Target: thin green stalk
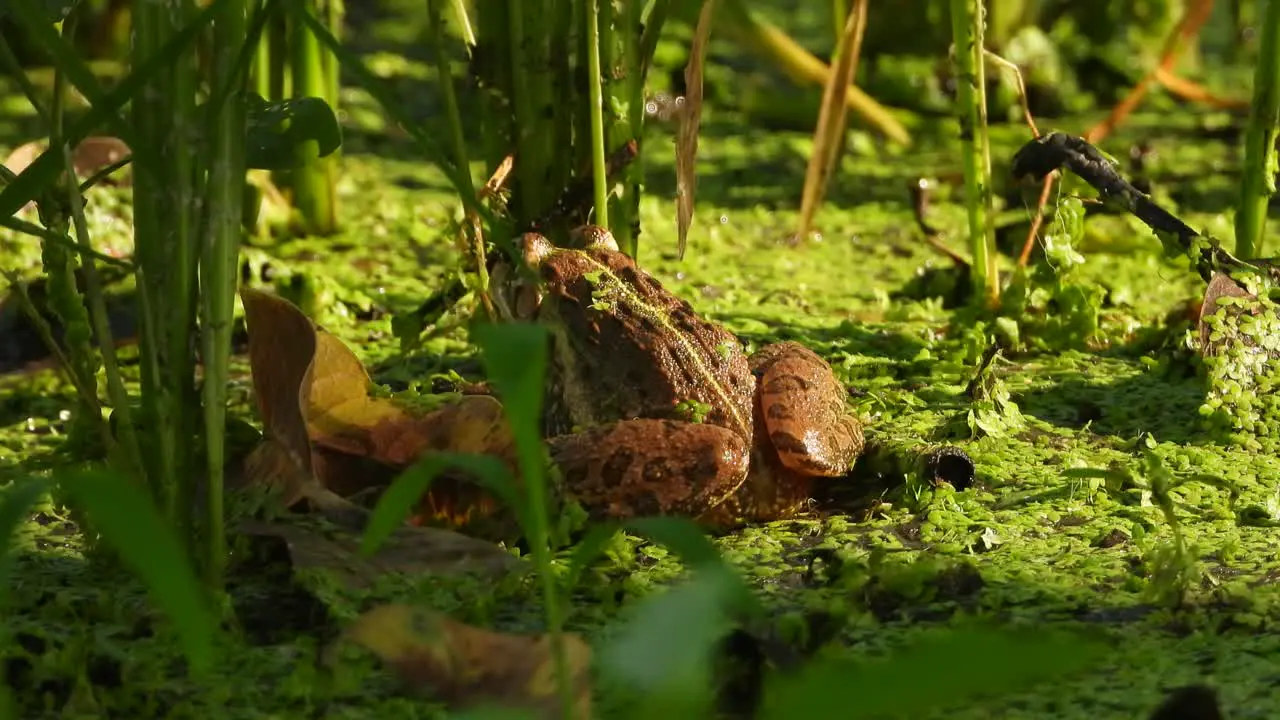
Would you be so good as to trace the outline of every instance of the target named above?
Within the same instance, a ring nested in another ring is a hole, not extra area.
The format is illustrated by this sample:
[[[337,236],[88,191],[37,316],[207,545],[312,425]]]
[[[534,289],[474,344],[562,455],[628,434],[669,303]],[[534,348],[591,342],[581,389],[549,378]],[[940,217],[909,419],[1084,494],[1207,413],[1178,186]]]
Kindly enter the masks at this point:
[[[511,75],[510,93],[514,104],[513,131],[516,153],[515,173],[518,181],[515,198],[517,223],[522,224],[543,214],[558,195],[559,189],[550,187],[548,170],[565,160],[553,150],[554,131],[541,113],[555,102],[550,74],[549,39],[553,31],[545,2],[524,1],[510,4],[508,11]]]
[[[644,174],[642,141],[644,133],[645,111],[645,87],[647,62],[641,44],[643,37],[640,31],[645,3],[640,0],[627,0],[624,4],[624,15],[621,25],[623,29],[625,72],[627,94],[625,106],[627,110],[626,126],[627,138],[637,142],[637,156],[623,174],[624,192],[621,205],[624,209],[623,225],[632,257],[638,257],[640,226],[640,199]],[[612,145],[615,149],[621,144],[616,142]]]
[[[655,0],[644,18],[642,34],[640,40],[639,53],[641,60],[641,77],[646,76],[653,59],[661,32],[669,16],[674,4],[674,0]]]
[[[465,0],[450,0],[452,10],[460,31],[460,35],[469,52],[477,44],[477,39],[469,18],[466,5]]]
[[[599,0],[585,0],[586,6],[587,49],[588,59],[588,82],[590,102],[590,135],[595,211],[595,223],[604,227],[609,227],[608,208],[608,190],[605,160],[605,144],[603,114],[603,93],[601,71],[599,17]]]
[[[471,173],[465,135],[450,65],[445,46],[444,22],[440,6],[441,0],[427,0],[430,27],[433,33],[432,44],[448,122],[454,162],[459,177],[463,184],[463,191],[469,195],[475,196],[474,180]]]
[[[445,46],[444,21],[441,6],[442,0],[428,0],[429,25],[433,34],[432,41],[439,80],[442,90],[456,169],[463,182],[462,192],[472,198],[476,194],[462,121],[449,60]],[[480,232],[478,217],[468,212],[468,221],[465,228],[474,256],[473,261],[483,288],[488,288],[488,275],[483,242]]]
[[[841,29],[845,27],[849,12],[849,0],[832,0],[833,24],[832,28],[837,38],[837,47],[832,57],[839,55],[839,42],[842,38]]]
[[[140,445],[132,412],[130,395],[122,379],[115,351],[115,343],[108,316],[101,277],[90,252],[82,252],[81,265],[85,279],[85,295],[103,366],[109,398],[116,421],[118,448],[121,454],[113,459],[124,464],[119,468],[139,480],[145,479]],[[68,183],[67,193],[75,232],[82,250],[92,250],[87,222],[84,213],[84,201],[79,188],[75,183]],[[69,176],[74,173],[70,149],[63,144],[64,160]]]
[[[202,384],[207,471],[206,498],[206,544],[204,563],[206,586],[215,590],[222,588],[226,553],[223,496],[226,451],[225,442],[227,392],[231,338],[238,271],[246,148],[245,75],[237,57],[247,37],[249,0],[230,2],[214,23],[212,87],[228,88],[218,107],[217,113],[209,118],[210,162],[206,196],[201,271],[201,298],[204,377]]]
[[[577,159],[572,151],[575,139],[577,105],[571,101],[553,102],[550,123],[551,131],[554,135],[554,146],[568,150],[560,154],[551,183],[558,188],[567,187],[574,179],[578,171]],[[553,97],[564,99],[573,98],[577,86],[574,75],[573,52],[573,32],[568,31],[553,34],[550,39],[551,77]],[[575,0],[552,0],[554,27],[571,28],[573,23],[575,8],[579,3]]]
[[[297,18],[289,18],[285,12],[274,12],[268,19],[267,34],[269,75],[268,84],[269,93],[263,97],[276,102],[284,99],[291,94],[289,64],[289,22],[297,22]]]
[[[1254,90],[1246,133],[1244,171],[1241,181],[1241,199],[1235,220],[1236,242],[1236,255],[1243,259],[1255,258],[1262,251],[1269,199],[1275,192],[1277,127],[1280,122],[1280,2],[1272,1],[1267,4],[1261,31],[1259,54],[1255,65]]]
[[[307,142],[299,150],[299,164],[291,171],[289,184],[293,190],[293,203],[300,216],[303,230],[310,234],[326,235],[337,231],[336,196],[331,168],[331,158],[319,158],[317,143]],[[325,70],[325,51],[309,27],[295,18],[292,24],[293,30],[290,40],[293,97],[314,97],[325,98],[331,93]],[[317,4],[320,0],[309,0],[301,4],[301,10],[320,20]]]
[[[156,440],[147,444],[148,473],[160,510],[189,537],[192,507],[191,440],[194,433],[196,400],[193,376],[192,332],[195,320],[195,272],[198,258],[193,228],[195,179],[190,143],[201,129],[195,116],[196,68],[195,54],[190,48],[177,59],[158,71],[132,98],[133,131],[151,141],[132,145],[135,162],[145,172],[135,172],[133,188],[136,257],[139,270],[137,284],[140,306],[157,314],[142,319],[139,343],[142,369],[143,426]],[[134,35],[133,66],[141,66],[184,26],[192,8],[190,4],[139,3],[133,10]]]
[[[36,87],[32,82],[11,48],[7,39],[4,34],[0,34],[0,61],[8,72],[9,76],[15,79],[19,87],[39,118],[44,122],[48,123],[48,113]]]
[[[959,121],[968,218],[973,260],[971,275],[975,293],[985,304],[992,305],[998,301],[999,283],[991,224],[992,202],[990,183],[991,177],[984,94],[983,25],[981,0],[951,0],[951,10],[957,85],[957,112]]]
[[[0,218],[0,226],[12,230],[37,237],[44,241],[60,245],[67,249],[95,259],[95,260],[127,270],[135,269],[135,264],[94,250],[81,247],[75,241],[47,229],[15,217]]]
[[[42,261],[46,275],[50,308],[63,322],[66,351],[70,372],[77,376],[79,384],[87,389],[76,422],[94,425],[102,423],[98,392],[97,371],[102,357],[92,343],[93,323],[76,279],[77,259],[74,251],[60,244],[42,243]],[[65,148],[64,125],[65,100],[68,86],[65,71],[60,65],[54,65],[53,94],[48,120],[50,148],[63,148],[63,161],[58,185],[73,193],[76,186],[74,169]],[[58,193],[47,193],[37,203],[43,223],[56,235],[70,238],[67,213],[72,209]],[[74,32],[76,15],[72,14],[63,24],[62,32],[67,36]],[[79,244],[86,244],[87,234],[78,234]],[[109,437],[106,447],[109,452],[114,448]],[[89,270],[86,266],[86,283]]]
[[[76,178],[71,149],[65,141],[63,124],[62,97],[65,90],[62,71],[55,69],[55,85],[54,108],[51,118],[51,131],[50,146],[62,148],[63,168],[67,178],[66,189],[68,206],[81,253],[80,264],[85,280],[85,297],[92,326],[98,342],[98,355],[102,363],[107,385],[108,396],[117,420],[118,442],[109,443],[107,447],[118,468],[139,480],[145,479],[141,457],[141,448],[132,416],[131,399],[120,374],[115,349],[115,342],[110,326],[101,276],[94,261],[90,234],[84,212],[84,199]],[[63,24],[63,37],[69,40],[74,36],[76,15],[72,14]],[[103,424],[95,399],[93,423]],[[92,386],[96,390],[96,379]]]
[[[255,92],[264,98],[268,99],[272,98],[271,87],[271,77],[272,73],[271,58],[271,38],[269,33],[265,33],[259,39],[255,46],[253,65],[251,73]],[[265,10],[268,4],[266,0],[257,0],[257,4],[260,10]]]

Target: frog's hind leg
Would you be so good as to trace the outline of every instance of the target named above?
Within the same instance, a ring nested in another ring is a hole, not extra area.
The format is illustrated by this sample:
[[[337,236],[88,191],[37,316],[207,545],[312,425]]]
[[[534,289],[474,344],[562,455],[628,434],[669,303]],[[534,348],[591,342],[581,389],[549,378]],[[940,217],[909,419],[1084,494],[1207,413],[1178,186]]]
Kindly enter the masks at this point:
[[[631,419],[576,433],[550,438],[551,458],[562,473],[566,491],[594,518],[624,519],[639,516],[674,515],[697,516],[728,501],[745,481],[750,457],[746,442],[737,434],[720,426],[659,419]]]
[[[864,438],[860,422],[846,411],[844,399],[846,392],[826,361],[805,346],[791,341],[763,347],[749,359],[757,381],[758,417],[765,425],[756,432],[765,432],[781,463],[787,469],[809,476],[836,477],[848,472],[863,448]]]

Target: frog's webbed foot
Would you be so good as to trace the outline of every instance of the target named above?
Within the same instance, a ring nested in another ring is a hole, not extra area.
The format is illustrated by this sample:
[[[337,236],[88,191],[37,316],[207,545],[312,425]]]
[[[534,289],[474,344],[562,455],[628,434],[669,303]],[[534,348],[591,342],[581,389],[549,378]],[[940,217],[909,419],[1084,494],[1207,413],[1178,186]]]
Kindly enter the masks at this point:
[[[747,444],[738,434],[719,426],[658,419],[633,419],[549,440],[552,457],[564,477],[566,489],[592,516],[622,519],[637,516],[672,515],[698,515],[729,500],[745,480],[750,459]]]
[[[763,347],[750,360],[753,372],[757,378],[757,397],[759,416],[765,427],[756,429],[766,433],[781,462],[787,469],[811,476],[836,477],[847,473],[865,445],[861,423],[845,409],[845,390],[826,361],[805,346],[791,341]]]

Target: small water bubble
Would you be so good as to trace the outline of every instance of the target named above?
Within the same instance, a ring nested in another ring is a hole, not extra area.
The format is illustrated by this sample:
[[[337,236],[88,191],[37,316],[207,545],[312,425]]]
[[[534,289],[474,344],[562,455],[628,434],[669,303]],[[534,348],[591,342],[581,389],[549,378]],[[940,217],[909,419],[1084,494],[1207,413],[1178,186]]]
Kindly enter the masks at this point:
[[[725,215],[721,215],[719,219],[720,223],[723,224],[727,224],[728,222],[728,217]]]
[[[64,410],[59,411],[58,416],[59,421],[64,422],[68,422],[71,418],[71,411],[67,409],[62,409]]]

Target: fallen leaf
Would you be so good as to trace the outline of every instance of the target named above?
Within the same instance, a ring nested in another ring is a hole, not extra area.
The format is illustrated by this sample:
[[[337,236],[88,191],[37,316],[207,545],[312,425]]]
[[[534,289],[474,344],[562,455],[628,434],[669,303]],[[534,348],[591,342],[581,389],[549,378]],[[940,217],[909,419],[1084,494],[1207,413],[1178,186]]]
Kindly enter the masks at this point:
[[[238,532],[248,535],[282,538],[287,544],[293,569],[320,569],[330,572],[348,589],[359,590],[370,587],[380,578],[392,573],[411,576],[474,573],[491,578],[500,577],[522,566],[520,560],[497,545],[446,529],[407,527],[399,528],[370,558],[360,555],[360,534],[309,527],[303,524],[250,520],[237,525]]]
[[[461,623],[432,610],[393,603],[372,609],[357,619],[338,642],[346,641],[364,647],[388,666],[413,690],[445,703],[454,709],[491,705],[533,710],[539,718],[565,718],[558,693],[550,635],[518,635],[501,633]],[[590,648],[577,634],[565,633],[561,635],[569,673],[573,700],[572,718],[586,720],[591,715]],[[328,655],[332,663],[338,644],[331,646]]]
[[[1201,353],[1207,357],[1216,354],[1217,348],[1210,343],[1211,328],[1206,319],[1220,312],[1238,315],[1248,311],[1249,306],[1227,305],[1220,305],[1217,300],[1222,297],[1243,298],[1253,301],[1257,299],[1229,275],[1221,272],[1216,272],[1211,277],[1207,285],[1205,295],[1200,307],[1200,313],[1198,321],[1198,333]]]
[[[433,410],[414,408],[392,398],[370,396],[371,378],[359,358],[336,337],[319,328],[295,305],[276,295],[249,288],[241,289],[248,332],[249,356],[257,405],[264,424],[264,441],[248,460],[250,481],[278,489],[287,508],[305,498],[327,512],[348,512],[351,505],[345,498],[387,485],[396,473],[430,451],[492,454],[516,471],[514,444],[500,402],[490,395],[463,395],[455,402]],[[426,519],[460,527],[498,516],[501,510],[487,495],[468,483],[448,478],[434,486],[421,505]]]

